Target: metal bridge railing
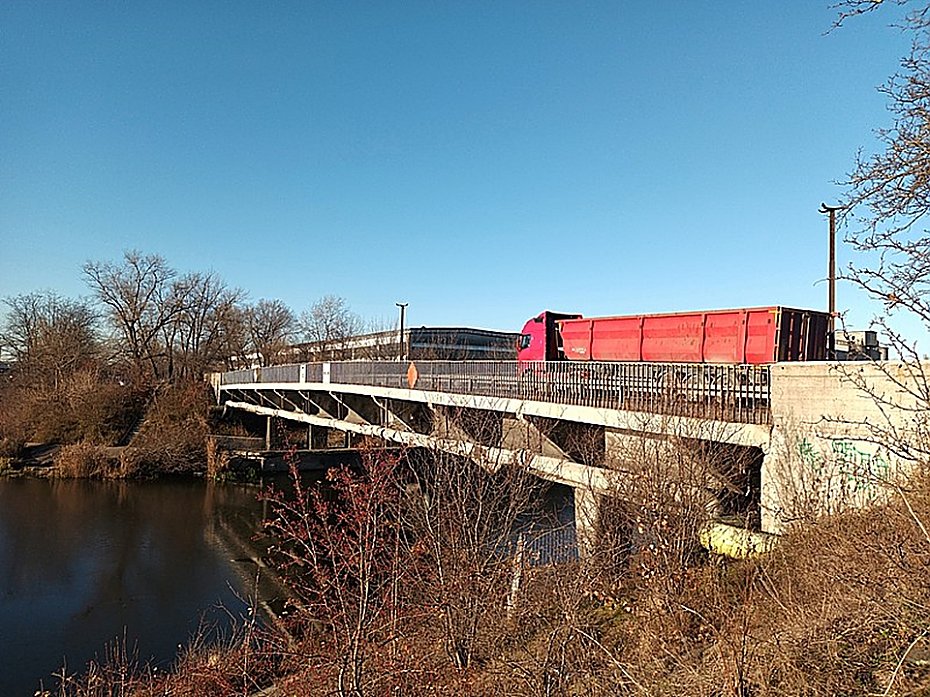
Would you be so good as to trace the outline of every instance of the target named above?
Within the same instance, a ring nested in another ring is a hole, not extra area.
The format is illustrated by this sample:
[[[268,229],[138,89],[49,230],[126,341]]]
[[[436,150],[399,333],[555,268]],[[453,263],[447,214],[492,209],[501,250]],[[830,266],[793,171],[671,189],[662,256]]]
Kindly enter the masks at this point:
[[[412,364],[389,361],[354,361],[276,366],[222,374],[220,385],[238,384],[302,382],[348,384],[444,392],[492,397],[541,401],[561,404],[626,410],[745,423],[770,424],[770,366],[658,363],[537,362],[523,363],[512,361],[419,361]]]
[[[254,371],[251,369],[244,369],[220,373],[219,385],[238,384],[243,384],[257,382],[253,379],[254,375]]]

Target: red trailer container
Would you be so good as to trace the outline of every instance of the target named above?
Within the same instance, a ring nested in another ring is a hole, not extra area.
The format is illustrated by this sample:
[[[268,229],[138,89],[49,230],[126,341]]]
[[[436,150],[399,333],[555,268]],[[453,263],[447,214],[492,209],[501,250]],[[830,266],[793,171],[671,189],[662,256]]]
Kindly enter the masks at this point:
[[[558,322],[565,357],[571,361],[588,361],[706,362],[710,363],[763,364],[785,361],[822,360],[826,358],[828,317],[824,312],[777,307],[757,308],[596,318],[564,319]]]

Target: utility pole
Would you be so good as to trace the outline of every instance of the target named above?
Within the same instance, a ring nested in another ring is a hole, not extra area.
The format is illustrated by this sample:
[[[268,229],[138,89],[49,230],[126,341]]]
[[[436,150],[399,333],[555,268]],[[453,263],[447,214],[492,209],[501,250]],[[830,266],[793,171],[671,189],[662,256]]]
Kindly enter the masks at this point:
[[[828,214],[829,221],[828,266],[828,311],[829,315],[828,324],[828,360],[835,360],[836,355],[835,348],[835,324],[836,310],[835,287],[836,282],[835,235],[835,215],[837,210],[841,210],[843,206],[828,206],[822,202],[819,212],[823,214]]]
[[[395,305],[399,308],[400,312],[399,344],[399,358],[402,362],[406,356],[405,345],[405,337],[404,333],[405,327],[405,312],[409,303],[402,303],[396,302]]]

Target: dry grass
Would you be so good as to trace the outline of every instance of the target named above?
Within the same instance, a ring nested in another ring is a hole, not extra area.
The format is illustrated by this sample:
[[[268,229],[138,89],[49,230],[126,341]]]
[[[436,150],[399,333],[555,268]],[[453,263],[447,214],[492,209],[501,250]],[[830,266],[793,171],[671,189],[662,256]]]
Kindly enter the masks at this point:
[[[208,431],[207,414],[210,400],[204,385],[198,383],[175,386],[167,386],[157,392],[151,403],[139,431],[121,457],[122,476],[129,478],[148,478],[166,474],[180,474],[201,473],[205,471],[207,458],[206,445]]]
[[[84,441],[100,445],[116,445],[119,439],[139,416],[144,402],[141,392],[109,381],[94,372],[79,372],[69,376],[61,385],[59,392],[50,392],[46,389],[18,383],[4,386],[0,399],[0,439],[13,443],[31,442],[69,444]]]
[[[145,391],[117,384],[91,370],[70,375],[55,394],[18,384],[5,385],[0,396],[0,457],[17,457],[24,442],[57,443],[78,448],[64,447],[60,457],[61,475],[69,477],[102,477],[145,478],[166,474],[204,472],[206,460],[207,413],[210,400],[205,387],[201,383],[162,387],[147,401]],[[113,446],[129,436],[144,414],[145,418],[132,441],[130,449],[123,452],[118,463],[103,463],[99,454],[92,453],[89,446]]]
[[[63,446],[56,455],[55,464],[58,475],[63,478],[111,478],[119,476],[119,461],[108,454],[106,448],[83,441],[74,444]]]
[[[213,480],[218,480],[223,478],[230,470],[230,460],[229,453],[218,446],[215,438],[208,437],[206,443],[206,471],[207,477]]]

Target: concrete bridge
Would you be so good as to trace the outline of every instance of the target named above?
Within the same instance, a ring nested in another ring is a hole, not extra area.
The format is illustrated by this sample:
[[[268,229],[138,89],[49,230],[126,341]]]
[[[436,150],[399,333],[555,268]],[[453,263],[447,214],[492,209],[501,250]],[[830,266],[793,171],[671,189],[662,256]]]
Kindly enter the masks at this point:
[[[332,430],[345,434],[344,446],[362,437],[445,451],[491,464],[516,463],[544,479],[573,487],[578,534],[593,528],[603,498],[622,496],[632,473],[650,457],[675,463],[661,472],[670,485],[689,487],[703,496],[712,517],[738,522],[751,529],[775,532],[799,518],[878,500],[901,463],[900,454],[875,437],[882,423],[907,426],[908,377],[897,364],[831,363],[789,363],[767,366],[645,363],[519,363],[508,361],[353,361],[293,364],[214,374],[211,379],[219,403],[233,409],[306,424],[308,448],[325,448]],[[712,464],[699,470],[682,465],[685,450]],[[873,397],[877,390],[886,396],[884,407]]]

